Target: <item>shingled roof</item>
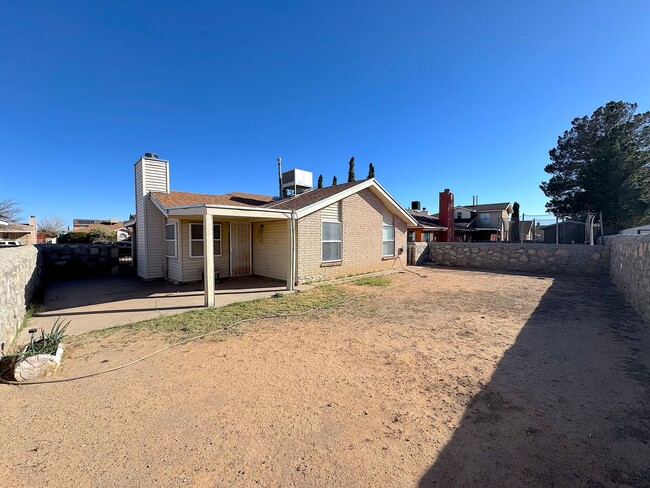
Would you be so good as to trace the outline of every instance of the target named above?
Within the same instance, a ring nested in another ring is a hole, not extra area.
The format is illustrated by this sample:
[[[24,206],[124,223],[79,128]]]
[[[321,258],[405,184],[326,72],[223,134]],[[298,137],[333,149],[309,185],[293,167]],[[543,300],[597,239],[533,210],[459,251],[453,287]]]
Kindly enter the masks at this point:
[[[505,202],[501,203],[486,204],[474,205],[463,205],[459,207],[461,207],[475,212],[488,211],[501,211],[506,209],[510,206],[510,202]]]
[[[295,196],[282,199],[265,205],[266,208],[269,208],[281,210],[298,210],[335,195],[343,191],[367,181],[367,179],[341,184],[334,186],[313,189],[304,193]]]
[[[173,212],[182,211],[187,207],[213,206],[221,206],[236,207],[287,214],[291,211],[295,211],[298,215],[298,219],[302,217],[301,212],[309,212],[318,210],[319,206],[326,206],[350,194],[370,187],[385,204],[394,208],[395,213],[403,215],[405,221],[416,225],[415,221],[373,178],[322,188],[311,189],[301,194],[281,199],[272,196],[234,192],[221,195],[211,195],[195,193],[173,191],[169,193],[159,192],[151,192],[150,196],[161,209]]]
[[[235,192],[219,195],[204,194],[176,191],[171,191],[170,193],[156,192],[151,193],[154,198],[162,205],[166,208],[181,207],[197,205],[223,205],[247,207],[260,207],[274,200],[272,196],[247,193]]]
[[[233,192],[221,195],[214,195],[175,191],[169,193],[155,192],[151,193],[158,202],[166,208],[181,207],[197,205],[223,205],[249,207],[257,207],[281,210],[299,210],[362,183],[368,180],[361,180],[334,186],[313,189],[298,195],[281,199],[271,196],[247,193]]]
[[[428,212],[422,211],[410,210],[406,210],[417,222],[419,227],[427,228],[437,230],[447,230],[447,227],[439,225],[439,219],[428,214]]]

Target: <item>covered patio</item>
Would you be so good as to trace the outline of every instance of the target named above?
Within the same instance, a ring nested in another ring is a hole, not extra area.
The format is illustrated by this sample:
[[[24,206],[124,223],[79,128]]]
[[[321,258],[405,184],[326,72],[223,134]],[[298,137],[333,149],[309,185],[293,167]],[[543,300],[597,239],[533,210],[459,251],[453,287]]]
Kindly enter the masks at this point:
[[[295,278],[295,212],[263,208],[239,207],[216,204],[206,204],[166,207],[156,201],[161,196],[157,195],[151,199],[166,216],[163,232],[165,236],[165,278],[173,283],[203,282],[203,305],[207,307],[215,305],[216,284],[223,278],[238,278],[255,276],[284,281],[286,291],[294,290]]]
[[[44,292],[43,309],[32,317],[28,326],[22,332],[18,342],[23,343],[29,340],[28,328],[34,327],[48,331],[58,317],[70,322],[67,333],[73,335],[154,318],[164,315],[176,314],[191,310],[204,308],[205,292],[202,283],[176,285],[163,281],[147,282],[133,276],[110,276],[67,280],[50,282]],[[269,297],[277,292],[286,292],[286,283],[279,280],[255,276],[220,280],[214,287],[212,299],[217,306]]]

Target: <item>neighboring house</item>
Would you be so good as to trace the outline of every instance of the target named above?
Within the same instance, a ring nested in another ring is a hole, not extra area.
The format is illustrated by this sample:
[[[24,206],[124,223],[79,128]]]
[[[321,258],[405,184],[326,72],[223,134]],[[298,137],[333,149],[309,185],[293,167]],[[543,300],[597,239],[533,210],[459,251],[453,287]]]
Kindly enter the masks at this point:
[[[115,232],[117,241],[131,240],[131,230],[126,226],[124,222],[114,220],[113,223],[105,223],[107,222],[78,226],[75,223],[75,232],[89,232],[95,229],[101,229],[110,232]],[[82,219],[74,219],[75,222]]]
[[[432,227],[432,231],[436,232],[436,241],[440,235],[442,240],[469,242],[474,241],[494,241],[501,240],[506,242],[509,238],[509,234],[512,206],[509,202],[490,204],[453,206],[453,194],[447,190],[440,193],[440,205],[445,206],[445,202],[450,202],[449,211],[446,221],[453,222],[453,237],[449,230],[449,236],[445,238],[446,230],[452,225],[445,225],[444,219],[440,219],[440,213],[418,217],[421,212],[411,210],[411,214],[424,226],[428,223],[432,226],[438,225],[438,229]],[[416,237],[417,227],[409,228]]]
[[[373,178],[319,189],[299,188],[297,195],[281,199],[270,196],[242,193],[212,195],[170,191],[169,163],[149,153],[135,163],[136,216],[134,240],[137,274],[144,279],[162,278],[176,283],[201,281],[204,275],[206,305],[214,305],[214,275],[217,270],[220,278],[255,275],[286,281],[289,290],[297,283],[391,268],[406,246],[406,225],[415,225],[415,221]]]
[[[6,246],[29,245],[37,244],[37,224],[35,216],[31,216],[28,223],[12,223],[5,219],[0,219],[0,246]]]
[[[641,226],[625,229],[620,231],[619,234],[643,235],[650,234],[650,225],[644,225],[646,226]]]
[[[73,219],[73,230],[75,232],[88,230],[91,228],[99,226],[105,226],[110,227],[119,224],[121,228],[124,224],[116,219]]]
[[[416,220],[416,226],[408,226],[408,233],[407,238],[408,242],[437,242],[441,240],[442,233],[448,228],[440,225],[439,219],[431,216],[427,210],[421,208],[419,201],[413,201],[411,207],[407,212]]]

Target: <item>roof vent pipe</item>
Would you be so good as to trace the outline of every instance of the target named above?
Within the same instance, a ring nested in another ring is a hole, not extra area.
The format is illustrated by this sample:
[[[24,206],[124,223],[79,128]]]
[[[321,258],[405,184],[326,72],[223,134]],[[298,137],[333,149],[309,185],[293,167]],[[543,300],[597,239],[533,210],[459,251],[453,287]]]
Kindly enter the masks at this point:
[[[280,157],[277,158],[278,169],[279,189],[279,198],[283,198],[282,178],[282,174],[281,165],[282,161]]]

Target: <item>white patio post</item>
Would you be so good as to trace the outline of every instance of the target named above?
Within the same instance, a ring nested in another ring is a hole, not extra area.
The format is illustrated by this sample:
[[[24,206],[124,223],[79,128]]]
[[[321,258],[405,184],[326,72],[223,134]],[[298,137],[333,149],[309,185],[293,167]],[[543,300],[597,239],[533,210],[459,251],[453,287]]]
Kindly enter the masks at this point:
[[[287,291],[292,291],[294,288],[295,278],[294,274],[295,266],[295,221],[293,213],[291,217],[287,222],[288,224],[287,226],[289,237],[288,241],[289,245],[288,253],[287,280]]]
[[[204,305],[207,307],[211,307],[215,305],[215,301],[214,248],[213,215],[208,214],[204,216],[203,223],[204,233],[203,231],[204,245],[204,288],[205,294]]]

